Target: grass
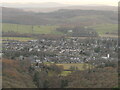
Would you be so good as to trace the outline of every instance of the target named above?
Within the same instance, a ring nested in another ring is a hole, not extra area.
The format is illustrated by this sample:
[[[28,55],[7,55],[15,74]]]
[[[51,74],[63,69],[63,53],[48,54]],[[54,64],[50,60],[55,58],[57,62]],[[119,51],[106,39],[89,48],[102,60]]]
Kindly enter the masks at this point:
[[[83,63],[73,63],[71,64],[55,64],[58,66],[63,66],[64,71],[61,71],[63,72],[59,75],[65,76],[70,75],[68,74],[72,73],[72,71],[68,71],[66,70],[70,70],[71,66],[73,67],[77,67],[79,71],[80,70],[84,70],[89,68],[89,65],[92,69],[92,65]],[[43,64],[49,65],[52,63],[45,63]],[[87,68],[84,67],[85,65],[86,67]]]
[[[63,33],[56,31],[56,28],[60,27],[58,26],[51,25],[53,26],[45,25],[46,26],[41,25],[43,26],[37,25],[33,25],[35,26],[30,25],[26,25],[14,24],[4,23],[3,22],[2,27],[3,32],[12,32],[10,31],[15,32],[23,34],[27,33],[32,34],[61,34],[59,35],[63,34]],[[116,24],[112,24],[106,23],[108,24],[103,24],[91,26],[87,26],[92,28],[96,31],[96,33],[97,31],[100,36],[105,35],[107,35],[104,33],[108,32],[112,33],[113,32],[118,32],[118,25]]]
[[[14,24],[4,23],[3,22],[2,27],[3,32],[10,32],[10,31],[19,33],[23,34],[24,33],[37,34],[63,34],[61,33],[57,31],[56,32],[56,28],[59,26],[51,26],[47,25],[43,26],[35,25],[34,26],[30,25],[26,25]]]
[[[14,40],[23,41],[27,41],[35,39],[34,38],[22,37],[2,37],[3,40]]]
[[[64,76],[66,76],[70,74],[72,72],[70,71],[64,71],[59,75]]]
[[[93,28],[94,28],[95,31],[98,32],[98,33],[100,36],[105,35],[106,32],[111,32],[109,33],[118,32],[118,25],[116,24],[101,24],[102,25],[89,26]]]
[[[105,34],[107,35],[104,34],[99,36],[103,37],[107,37],[116,38],[120,37],[117,35],[109,35]]]
[[[69,70],[71,66],[73,67],[77,67],[79,71],[80,70],[84,70],[84,67],[85,65],[87,70],[89,66],[89,64],[77,63],[73,64],[55,64],[58,66],[64,66],[62,67],[66,70]]]
[[[88,67],[93,65],[87,64],[83,63],[85,64],[80,63],[76,63],[74,64],[55,64],[58,66],[63,66],[64,70],[60,75],[65,76],[69,75],[69,74],[73,72],[71,71],[67,71],[65,70],[70,70],[71,65],[73,67],[77,67],[79,71],[80,70],[84,70],[90,68]],[[86,68],[83,67],[86,66]]]

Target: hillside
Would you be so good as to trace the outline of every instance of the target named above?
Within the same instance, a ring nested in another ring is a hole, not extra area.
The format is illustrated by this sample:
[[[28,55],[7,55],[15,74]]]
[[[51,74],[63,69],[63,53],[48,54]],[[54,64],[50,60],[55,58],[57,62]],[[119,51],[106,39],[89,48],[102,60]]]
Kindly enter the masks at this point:
[[[39,71],[39,69],[36,71],[33,70],[33,71],[29,74],[27,65],[28,66],[29,66],[28,63],[16,61],[14,60],[3,59],[3,79],[3,88],[113,88],[118,87],[118,76],[117,67],[114,67],[110,66],[102,68],[98,67],[99,68],[94,68],[94,69],[88,72],[88,70],[71,72],[72,73],[61,77],[59,76],[59,72],[62,72],[58,70],[61,68],[59,68],[55,65],[50,65],[49,68],[49,73],[46,73],[48,72],[47,68],[42,70],[43,71]],[[29,75],[33,73],[32,72],[34,72],[32,76],[32,77]],[[66,74],[66,72],[65,72],[61,74]],[[46,66],[44,67],[49,67],[47,66]],[[46,71],[47,69],[47,72]]]
[[[26,63],[23,64],[23,65],[19,63],[21,62],[12,60],[5,59],[2,60],[3,64],[3,73],[2,78],[3,78],[2,82],[3,84],[3,88],[35,88],[36,87],[32,81],[32,77],[30,75],[27,70],[28,70],[27,67],[28,69],[27,65],[25,66]]]
[[[107,11],[91,10],[72,10],[62,9],[54,12],[44,13],[25,12],[24,10],[20,9],[4,8],[3,9],[3,23],[10,23],[19,24],[36,25],[67,25],[65,24],[70,25],[90,25],[101,24],[106,23],[117,24],[117,19],[118,21],[117,15],[117,11]]]
[[[33,8],[32,7],[28,8],[22,8],[26,11],[39,12],[52,12],[62,9],[69,9],[69,10],[73,9],[76,10],[74,9],[83,10],[95,10],[108,11],[117,11],[118,10],[117,7],[111,6],[106,6],[102,5],[104,6],[100,5],[102,6],[69,6],[63,7],[59,7],[53,8],[55,7],[51,8],[53,7],[47,8],[48,7],[42,8],[37,7]]]
[[[87,10],[108,10],[117,11],[117,7],[115,6],[111,6],[99,4],[93,4],[85,5],[81,5],[67,4],[60,3],[54,2],[47,2],[45,3],[24,3],[26,4],[20,3],[4,3],[3,5],[4,7],[17,8],[21,8],[25,10],[26,11],[41,12],[52,12],[56,11],[60,9],[72,9]]]

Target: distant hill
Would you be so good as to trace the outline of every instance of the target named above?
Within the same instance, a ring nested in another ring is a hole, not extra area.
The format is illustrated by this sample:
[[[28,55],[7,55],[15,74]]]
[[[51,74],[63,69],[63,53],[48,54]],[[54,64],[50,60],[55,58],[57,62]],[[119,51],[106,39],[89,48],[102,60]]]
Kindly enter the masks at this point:
[[[74,5],[68,4],[59,3],[53,2],[48,2],[44,3],[24,3],[26,4],[18,3],[3,3],[4,8],[5,7],[12,8],[20,8],[25,10],[26,11],[41,12],[51,12],[56,11],[60,9],[74,9],[89,10],[110,10],[117,11],[117,7],[113,6],[101,5],[97,4],[99,5],[76,5],[72,4]]]
[[[89,25],[98,24],[109,23],[116,24],[118,19],[117,15],[117,11],[108,11],[92,10],[75,10],[61,9],[57,11],[46,13],[41,13],[27,12],[22,9],[8,8],[3,8],[3,23],[8,23],[21,24],[38,25],[63,25],[67,24],[70,25],[70,24],[74,25],[79,24],[77,25],[82,24]]]
[[[69,10],[73,9],[76,10],[74,9],[83,10],[102,10],[107,11],[105,10],[110,11],[116,11],[119,9],[117,7],[113,6],[103,6],[105,5],[101,6],[103,5],[99,6],[82,6],[78,5],[80,6],[69,6],[59,7],[53,8],[55,7],[45,7],[47,8],[43,7],[45,8],[37,7],[31,8],[33,7],[26,8],[22,8],[26,11],[39,12],[52,12],[62,9],[71,9]]]

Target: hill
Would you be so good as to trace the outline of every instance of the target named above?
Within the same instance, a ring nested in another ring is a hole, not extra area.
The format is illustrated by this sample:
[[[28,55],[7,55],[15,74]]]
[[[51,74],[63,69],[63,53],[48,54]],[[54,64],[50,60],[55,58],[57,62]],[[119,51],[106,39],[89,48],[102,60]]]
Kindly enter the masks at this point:
[[[23,24],[32,25],[82,25],[80,24],[85,25],[89,25],[102,24],[106,23],[117,24],[118,17],[117,16],[117,11],[107,11],[91,10],[74,10],[62,9],[57,11],[46,13],[41,13],[27,12],[21,9],[5,8],[3,8],[3,23],[8,23],[21,24],[25,25]]]
[[[32,81],[32,77],[30,75],[27,70],[28,70],[28,66],[27,65],[29,64],[25,63],[21,64],[19,61],[4,59],[2,61],[3,67],[3,71],[2,76],[3,80],[2,78],[3,88],[35,88],[36,87]]]
[[[76,10],[74,9],[83,10],[95,10],[108,11],[117,11],[118,10],[117,7],[113,6],[106,6],[102,5],[98,6],[81,6],[77,5],[79,6],[71,6],[57,7],[46,7],[42,8],[38,7],[32,8],[33,7],[26,8],[22,8],[26,11],[39,12],[52,12],[62,9],[69,9],[69,10],[73,9]]]
[[[47,2],[45,3],[23,3],[25,4],[19,3],[4,3],[3,5],[4,7],[15,8],[21,8],[25,10],[26,11],[41,12],[52,12],[62,9],[72,9],[76,10],[74,9],[85,10],[106,10],[104,11],[108,10],[117,11],[117,7],[113,6],[110,6],[98,4],[94,5],[95,4],[91,5],[93,4],[87,5],[81,5],[67,4],[60,3],[54,2]]]

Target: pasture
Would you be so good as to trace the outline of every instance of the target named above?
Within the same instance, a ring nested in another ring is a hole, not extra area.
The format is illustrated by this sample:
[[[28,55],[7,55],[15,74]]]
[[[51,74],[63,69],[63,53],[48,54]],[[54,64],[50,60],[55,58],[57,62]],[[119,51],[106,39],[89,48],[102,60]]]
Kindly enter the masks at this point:
[[[102,25],[89,26],[92,28],[97,32],[99,32],[97,33],[101,36],[106,34],[105,33],[109,32],[110,33],[117,33],[118,31],[118,25],[116,24],[101,24]]]
[[[77,67],[79,71],[80,70],[84,70],[89,68],[89,66],[93,66],[92,65],[81,63],[74,63],[70,64],[55,64],[58,66],[63,66],[64,70],[68,70],[72,67]]]
[[[16,32],[22,34],[26,34],[24,33],[31,34],[62,34],[60,32],[56,31],[56,28],[59,26],[52,26],[46,25],[46,26],[32,25],[26,25],[14,24],[4,23],[3,22],[2,27],[3,32]]]
[[[25,41],[34,40],[34,38],[22,37],[2,37],[2,40],[14,40],[21,41]]]
[[[58,26],[51,25],[53,26],[49,25],[44,25],[46,26],[41,25],[43,26],[37,25],[25,25],[15,24],[3,23],[2,26],[2,31],[5,32],[16,32],[22,34],[26,34],[24,33],[31,34],[60,34],[60,35],[64,33],[57,31],[56,32],[56,28],[60,27]],[[93,28],[100,36],[106,35],[104,34],[108,32],[111,33],[117,33],[118,31],[118,25],[116,24],[110,24],[106,23],[108,24],[102,24],[90,26],[87,27]]]
[[[71,73],[73,72],[69,71],[64,71],[59,75],[64,76],[66,76],[70,74]]]
[[[66,76],[68,75],[73,72],[68,70],[72,69],[70,68],[72,67],[77,68],[79,70],[85,70],[89,68],[93,68],[92,65],[83,63],[75,63],[71,64],[55,64],[58,66],[63,66],[64,70],[65,71],[61,71],[63,72],[59,75]],[[74,69],[73,71],[75,71]]]
[[[71,72],[71,67],[76,68],[79,70],[86,70],[90,68],[90,69],[95,67],[91,66],[93,65],[82,63],[74,63],[70,64],[54,64],[58,66],[62,66],[64,70],[65,71],[61,71],[63,72],[59,75],[66,76],[73,72],[74,71],[76,70],[72,70]],[[43,64],[49,65],[52,63],[45,63]]]

